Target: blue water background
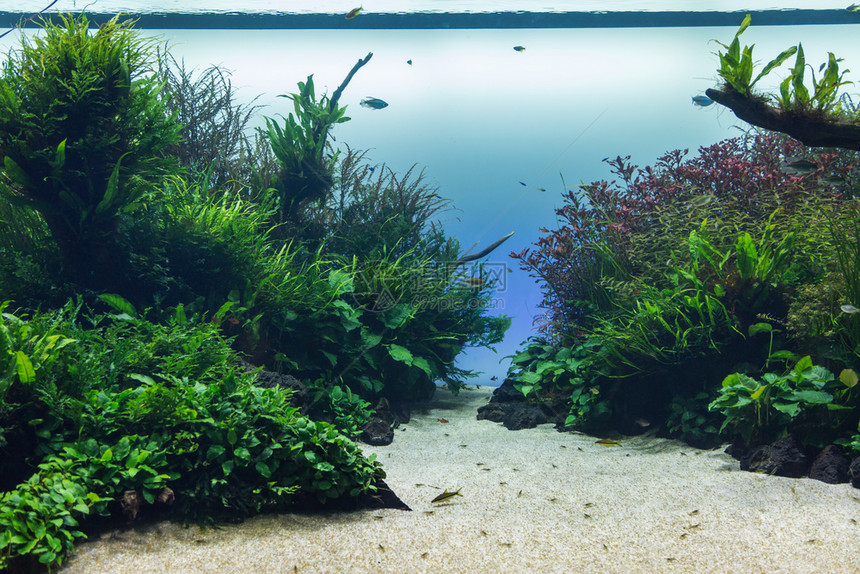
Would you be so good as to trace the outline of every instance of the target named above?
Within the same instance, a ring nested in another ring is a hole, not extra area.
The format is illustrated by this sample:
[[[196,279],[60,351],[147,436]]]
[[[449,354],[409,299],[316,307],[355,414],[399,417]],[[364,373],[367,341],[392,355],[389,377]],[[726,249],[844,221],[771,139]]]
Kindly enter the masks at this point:
[[[503,380],[510,356],[534,330],[534,322],[541,312],[538,285],[506,255],[530,246],[540,235],[539,228],[555,226],[554,208],[561,206],[562,175],[567,185],[612,178],[602,158],[629,155],[640,165],[650,164],[667,150],[703,146],[740,134],[748,127],[720,107],[698,108],[689,99],[717,83],[714,38],[729,43],[737,26],[684,28],[437,30],[146,30],[171,43],[173,53],[191,68],[219,64],[233,71],[232,81],[246,101],[259,94],[264,115],[288,114],[291,102],[276,95],[296,91],[296,83],[312,73],[319,90],[333,91],[358,59],[373,51],[372,61],[358,72],[341,98],[353,120],[334,129],[335,142],[369,150],[369,158],[402,173],[415,164],[426,169],[427,180],[458,208],[442,215],[446,229],[467,249],[477,242],[477,251],[512,230],[517,234],[489,257],[489,262],[510,268],[504,286],[494,295],[499,311],[513,317],[513,326],[496,354],[485,349],[472,349],[458,362],[461,367],[484,371],[478,383],[488,385],[491,375]],[[808,63],[825,62],[828,50],[837,53],[849,68],[860,66],[860,48],[856,25],[754,27],[742,37],[747,44],[755,43],[755,59],[767,61],[787,47],[802,40]],[[369,95],[385,99],[391,106],[378,112],[357,106],[360,99]],[[762,90],[774,89],[787,72],[783,69],[761,83]],[[0,50],[15,44],[14,34],[0,40]],[[527,47],[523,53],[512,50],[515,44]]]

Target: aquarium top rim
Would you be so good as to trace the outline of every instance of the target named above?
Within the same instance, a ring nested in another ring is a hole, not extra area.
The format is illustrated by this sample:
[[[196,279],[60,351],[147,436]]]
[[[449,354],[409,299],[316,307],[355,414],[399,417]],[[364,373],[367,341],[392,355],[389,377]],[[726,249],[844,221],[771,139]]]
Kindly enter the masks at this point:
[[[681,11],[518,12],[396,13],[374,13],[348,20],[341,14],[322,13],[252,12],[173,12],[121,13],[137,20],[136,28],[144,29],[272,30],[277,29],[437,29],[528,28],[621,28],[668,27],[738,26],[745,14],[751,14],[756,26],[860,24],[860,12],[850,12],[843,9],[779,9],[767,10],[688,12]],[[0,28],[11,28],[33,14],[24,12],[0,11]],[[87,12],[89,19],[96,23],[114,17],[117,12]],[[38,17],[25,23],[24,27],[37,27]],[[46,13],[45,17],[49,18],[57,13]]]

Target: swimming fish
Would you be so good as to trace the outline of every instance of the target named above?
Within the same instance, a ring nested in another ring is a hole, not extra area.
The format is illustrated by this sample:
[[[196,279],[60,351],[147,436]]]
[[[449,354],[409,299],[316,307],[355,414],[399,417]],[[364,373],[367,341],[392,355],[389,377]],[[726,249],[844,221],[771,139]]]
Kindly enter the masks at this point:
[[[600,439],[594,442],[598,444],[609,447],[614,446],[622,446],[621,443],[613,439],[607,439]]]
[[[692,103],[697,106],[704,107],[711,106],[715,101],[706,96],[702,95],[692,96]]]
[[[814,172],[818,169],[818,165],[815,163],[805,159],[795,159],[789,161],[783,162],[780,167],[782,171],[790,175],[801,176]]]
[[[448,491],[447,489],[429,502],[434,503],[443,502],[449,500],[455,496],[464,496],[460,492],[461,488],[456,491]]]
[[[525,186],[527,186],[527,184],[521,181],[519,181],[520,185]]]
[[[406,63],[411,66],[412,65],[412,61],[410,58]]]
[[[694,197],[690,199],[689,204],[694,207],[701,208],[706,206],[713,200],[714,196],[712,195],[699,195]]]
[[[440,423],[449,423],[448,419],[440,418],[435,419]]]
[[[360,105],[363,107],[376,110],[382,109],[388,106],[389,104],[381,99],[369,96],[368,96],[360,101]]]
[[[856,314],[860,313],[860,309],[852,305],[848,304],[840,305],[840,309],[845,313],[850,314]]]
[[[360,6],[351,10],[345,15],[345,19],[352,19],[359,15],[362,11],[364,6]]]
[[[841,184],[845,182],[844,178],[836,174],[832,174],[827,176],[819,178],[820,182],[826,185],[837,185]]]
[[[524,46],[518,45],[516,46],[514,46],[513,49],[518,52],[522,52],[525,51],[526,48]]]

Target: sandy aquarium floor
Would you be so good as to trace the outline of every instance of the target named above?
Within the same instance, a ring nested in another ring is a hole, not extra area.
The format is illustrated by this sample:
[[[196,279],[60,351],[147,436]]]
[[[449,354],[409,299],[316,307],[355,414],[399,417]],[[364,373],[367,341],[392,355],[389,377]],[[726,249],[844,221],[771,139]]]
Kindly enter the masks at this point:
[[[414,413],[411,423],[397,430],[392,446],[363,448],[378,455],[388,475],[387,483],[412,510],[372,510],[324,515],[268,515],[213,530],[164,523],[104,534],[99,540],[82,543],[63,573],[381,573],[487,573],[510,572],[563,573],[825,573],[860,573],[860,492],[847,485],[830,485],[807,479],[792,479],[740,472],[736,461],[719,450],[700,451],[675,441],[643,437],[623,439],[621,448],[597,445],[593,436],[557,433],[549,424],[531,430],[509,431],[498,424],[475,420],[475,409],[488,401],[492,389],[464,390],[457,398],[440,389],[427,411]],[[444,489],[462,489],[462,496],[440,505],[429,502]]]

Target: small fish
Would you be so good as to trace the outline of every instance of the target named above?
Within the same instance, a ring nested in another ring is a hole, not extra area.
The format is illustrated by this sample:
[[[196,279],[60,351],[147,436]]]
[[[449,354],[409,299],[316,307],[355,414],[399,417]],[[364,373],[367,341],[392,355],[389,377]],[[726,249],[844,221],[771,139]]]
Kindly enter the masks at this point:
[[[849,304],[845,304],[840,306],[840,308],[844,313],[851,314],[856,314],[860,313],[860,309],[859,309],[855,306]]]
[[[498,379],[498,377],[497,376],[493,376],[489,379],[492,381],[497,381]]]
[[[518,45],[513,47],[514,50],[521,53],[521,52],[525,51],[526,48],[524,46]]]
[[[706,96],[702,95],[692,96],[692,103],[697,106],[702,107],[706,107],[711,105],[716,102],[710,98]]]
[[[633,422],[634,425],[641,429],[646,429],[650,427],[651,426],[651,422],[643,418],[635,418]]]
[[[537,188],[537,191],[541,192],[545,192],[548,191],[544,188]]]
[[[449,423],[449,420],[442,418],[436,418],[437,422],[442,423]]]
[[[832,174],[827,176],[819,178],[820,182],[826,185],[837,185],[841,184],[845,182],[844,178],[836,174]]]
[[[360,101],[360,106],[371,109],[377,110],[382,109],[388,106],[389,104],[381,99],[369,96],[368,96]]]
[[[351,10],[345,15],[345,19],[352,19],[356,17],[362,12],[364,6],[360,6]]]
[[[796,160],[787,161],[782,163],[780,169],[785,173],[790,175],[801,176],[814,172],[818,169],[818,165],[815,163],[805,159],[794,159]]]
[[[372,174],[375,170],[375,167],[368,167],[368,169]]]
[[[713,201],[714,195],[700,195],[692,198],[689,202],[690,205],[697,208],[702,208],[706,206]]]
[[[620,442],[613,439],[607,439],[600,439],[594,442],[598,444],[609,447],[612,446],[622,446]]]
[[[448,491],[447,489],[429,502],[434,503],[443,502],[449,500],[455,496],[464,496],[460,492],[461,488],[456,491]]]
[[[413,62],[410,58],[406,63],[411,66]]]
[[[525,186],[527,186],[527,184],[521,181],[519,181],[520,185]]]

